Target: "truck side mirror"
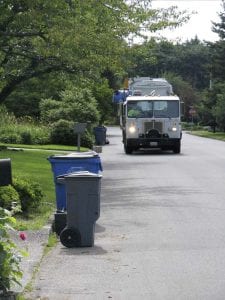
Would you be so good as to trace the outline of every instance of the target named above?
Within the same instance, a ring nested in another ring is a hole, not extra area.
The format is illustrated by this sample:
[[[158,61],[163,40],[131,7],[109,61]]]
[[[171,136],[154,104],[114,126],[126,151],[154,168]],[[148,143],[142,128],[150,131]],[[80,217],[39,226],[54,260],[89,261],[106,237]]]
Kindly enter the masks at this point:
[[[180,116],[183,117],[184,115],[184,102],[180,102]]]
[[[11,165],[11,161],[8,157],[7,159],[0,159],[0,186],[6,186],[12,184],[12,178]]]

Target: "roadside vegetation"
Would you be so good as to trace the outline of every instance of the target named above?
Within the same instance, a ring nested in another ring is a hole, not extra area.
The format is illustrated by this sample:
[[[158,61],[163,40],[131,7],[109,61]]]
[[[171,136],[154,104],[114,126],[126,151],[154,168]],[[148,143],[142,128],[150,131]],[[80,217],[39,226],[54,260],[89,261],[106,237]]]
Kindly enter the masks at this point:
[[[10,212],[17,220],[15,227],[22,230],[39,228],[45,224],[55,207],[55,201],[53,177],[47,157],[57,151],[76,151],[77,136],[74,131],[74,123],[87,123],[86,130],[81,139],[81,152],[92,148],[94,143],[93,128],[99,125],[118,124],[117,108],[112,102],[112,92],[123,87],[124,79],[137,76],[164,77],[173,85],[174,91],[184,103],[184,121],[193,133],[203,136],[223,139],[225,128],[225,36],[224,27],[225,1],[221,0],[220,22],[213,24],[213,31],[218,34],[219,40],[213,43],[203,42],[197,38],[183,43],[175,43],[165,40],[149,38],[148,31],[153,32],[168,27],[173,28],[184,23],[189,17],[188,12],[178,12],[175,7],[152,10],[150,1],[138,0],[129,1],[115,0],[107,4],[103,1],[74,1],[59,0],[49,1],[42,0],[32,1],[27,0],[19,1],[4,0],[0,4],[0,158],[12,158],[13,185],[8,187],[0,187],[0,206]],[[0,232],[0,250],[7,244],[3,235],[7,226],[3,222]],[[3,210],[0,219],[12,221]],[[8,263],[7,258],[0,256],[0,264]],[[9,289],[8,274],[5,278],[6,289]],[[213,132],[201,131],[206,126]],[[132,42],[138,37],[141,42],[137,44]],[[11,148],[24,148],[19,151]],[[0,281],[4,280],[2,276],[0,272]]]
[[[225,132],[221,131],[218,131],[218,129],[214,128],[211,126],[203,126],[199,124],[190,122],[182,122],[182,129],[193,135],[199,136],[202,137],[214,139],[218,140],[225,141]]]
[[[151,30],[152,23],[150,19],[154,19],[154,31],[169,25],[174,26],[184,21],[186,17],[172,9],[168,9],[168,13],[157,10],[153,11],[150,5],[146,5],[146,1],[134,0],[132,5],[121,0],[108,4],[98,1],[78,1],[74,0],[70,1],[59,0],[51,1],[40,0],[34,1],[27,0],[17,1],[6,0],[0,2],[0,150],[0,158],[12,158],[13,185],[0,187],[0,298],[10,290],[11,284],[19,281],[22,275],[19,266],[19,261],[14,254],[16,247],[11,241],[8,232],[10,224],[18,230],[39,228],[45,224],[55,207],[55,200],[53,178],[47,158],[52,152],[41,150],[8,150],[10,146],[16,148],[33,148],[69,150],[76,146],[77,137],[74,131],[74,123],[87,123],[87,128],[81,139],[81,149],[91,149],[93,145],[93,128],[99,124],[115,123],[117,118],[116,111],[111,101],[113,90],[117,88],[125,74],[125,59],[128,46],[125,39],[132,35],[138,35],[143,24]]]
[[[225,141],[225,132],[215,132],[215,133],[211,131],[203,130],[195,130],[191,131],[191,134],[202,137],[214,139],[218,140]]]
[[[25,251],[18,249],[16,244],[12,241],[9,232],[10,228],[17,231],[21,239],[26,239],[26,235],[21,231],[40,229],[46,224],[56,207],[55,200],[55,192],[50,163],[46,159],[52,154],[56,154],[58,151],[34,150],[14,150],[4,149],[0,151],[0,158],[10,158],[12,163],[12,185],[6,186],[0,186],[0,262],[1,266],[0,271],[0,296],[8,293],[13,284],[19,284],[22,277],[22,273],[20,269],[20,265],[21,255],[28,255]],[[56,241],[55,235],[51,235],[45,251],[53,246]]]
[[[55,207],[55,199],[53,177],[50,164],[47,160],[48,156],[56,152],[49,152],[37,150],[24,150],[20,151],[10,150],[2,150],[0,153],[0,158],[10,158],[12,163],[12,178],[13,182],[12,186],[0,187],[0,199],[1,206],[9,210],[14,209],[14,214],[17,219],[17,229],[21,230],[32,229],[36,229],[42,227],[46,222]],[[12,202],[14,202],[14,207],[12,207]],[[17,208],[15,211],[15,205]]]

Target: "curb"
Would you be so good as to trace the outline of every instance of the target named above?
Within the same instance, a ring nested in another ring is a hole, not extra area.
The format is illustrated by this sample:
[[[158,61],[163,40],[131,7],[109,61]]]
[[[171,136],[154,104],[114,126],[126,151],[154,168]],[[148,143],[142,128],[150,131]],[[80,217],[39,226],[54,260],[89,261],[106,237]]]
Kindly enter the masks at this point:
[[[21,286],[18,285],[12,288],[12,291],[16,293],[22,293],[27,285],[31,282],[36,266],[37,268],[42,259],[45,247],[48,242],[49,236],[52,231],[52,223],[51,225],[52,220],[49,220],[47,225],[39,230],[29,230],[23,231],[26,236],[26,240],[21,240],[18,235],[18,232],[13,232],[11,236],[13,241],[17,245],[19,249],[27,251],[28,255],[27,257],[21,257],[20,267],[23,274],[21,281]]]

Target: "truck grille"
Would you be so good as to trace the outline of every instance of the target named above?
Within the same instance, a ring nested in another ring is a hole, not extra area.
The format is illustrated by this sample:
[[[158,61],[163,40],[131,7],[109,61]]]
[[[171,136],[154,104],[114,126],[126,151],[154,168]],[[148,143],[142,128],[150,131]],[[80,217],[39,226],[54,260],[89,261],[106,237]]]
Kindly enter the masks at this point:
[[[144,129],[145,133],[146,133],[153,129],[157,130],[161,135],[163,131],[163,123],[158,121],[154,121],[154,120],[150,122],[146,122],[144,125]]]

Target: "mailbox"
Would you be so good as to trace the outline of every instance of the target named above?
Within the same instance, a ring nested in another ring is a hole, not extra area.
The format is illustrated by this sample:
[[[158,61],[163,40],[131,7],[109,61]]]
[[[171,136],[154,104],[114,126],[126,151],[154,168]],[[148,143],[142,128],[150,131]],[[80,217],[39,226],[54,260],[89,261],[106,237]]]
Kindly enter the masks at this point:
[[[11,165],[11,161],[8,157],[7,159],[0,159],[0,186],[4,186],[12,184],[12,178]]]
[[[87,125],[87,123],[76,123],[74,127],[74,132],[78,134],[80,134],[84,133]]]
[[[81,133],[82,135],[85,131],[87,124],[88,123],[76,123],[74,127],[74,131],[77,135],[77,146],[79,153],[80,151],[81,137]]]

